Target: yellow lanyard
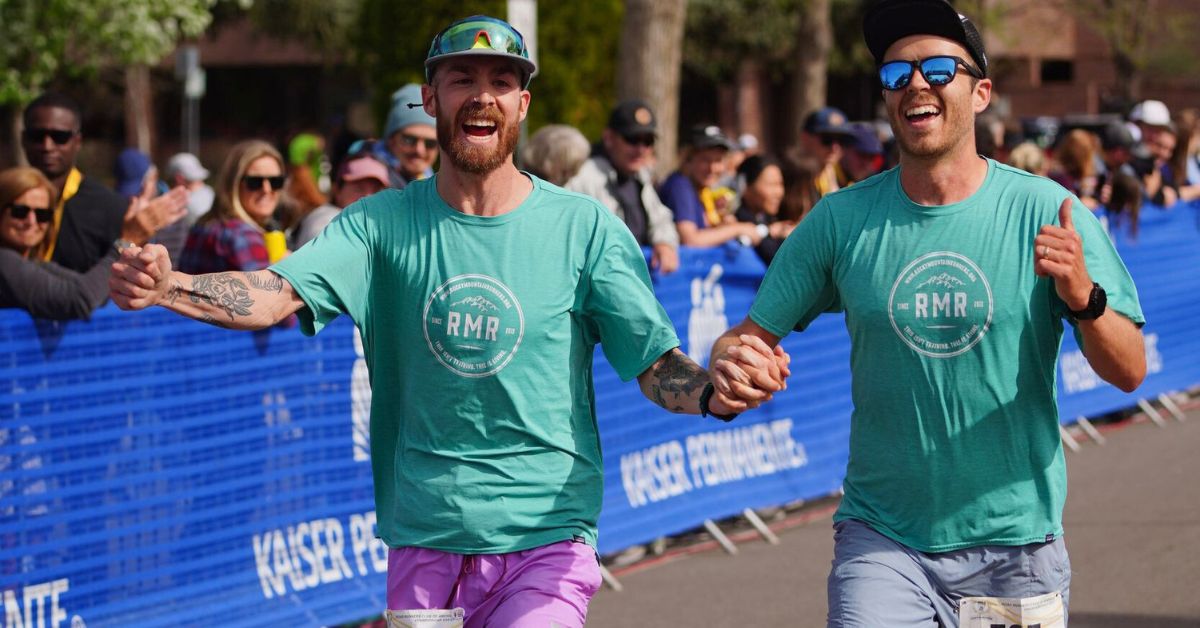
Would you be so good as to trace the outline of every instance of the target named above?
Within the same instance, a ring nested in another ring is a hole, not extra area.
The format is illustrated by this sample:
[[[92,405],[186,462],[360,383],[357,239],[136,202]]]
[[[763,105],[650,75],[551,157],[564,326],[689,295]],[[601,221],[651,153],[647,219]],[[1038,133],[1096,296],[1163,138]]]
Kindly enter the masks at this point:
[[[58,237],[66,202],[77,193],[82,181],[83,176],[78,169],[72,168],[65,183],[63,193],[55,208],[53,220],[50,230],[46,237],[50,243],[43,255],[43,261],[50,261],[56,247]]]

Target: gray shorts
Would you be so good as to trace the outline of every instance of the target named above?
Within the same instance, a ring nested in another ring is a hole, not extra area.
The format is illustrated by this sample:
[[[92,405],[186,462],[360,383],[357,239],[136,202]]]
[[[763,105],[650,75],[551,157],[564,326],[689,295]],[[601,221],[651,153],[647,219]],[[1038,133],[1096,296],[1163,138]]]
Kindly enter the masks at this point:
[[[904,628],[958,627],[958,599],[965,597],[1028,598],[1059,591],[1066,609],[1071,573],[1065,543],[1061,537],[1047,543],[1037,543],[1021,546],[983,546],[942,553],[924,553],[909,548],[879,533],[860,521],[846,520],[835,524],[835,554],[828,582],[828,627],[833,628],[871,628],[881,626]]]

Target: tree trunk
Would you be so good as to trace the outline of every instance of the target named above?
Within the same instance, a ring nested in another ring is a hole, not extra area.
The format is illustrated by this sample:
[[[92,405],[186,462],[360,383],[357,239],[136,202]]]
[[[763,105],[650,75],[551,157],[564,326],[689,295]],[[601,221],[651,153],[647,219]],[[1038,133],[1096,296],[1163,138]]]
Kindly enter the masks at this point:
[[[8,107],[9,115],[8,126],[11,139],[12,137],[11,153],[4,158],[7,163],[0,164],[5,167],[12,166],[27,166],[28,162],[24,154],[21,142],[21,133],[23,129],[23,108],[13,104]]]
[[[739,65],[736,78],[736,130],[738,134],[749,133],[760,141],[760,147],[764,149],[775,147],[768,147],[764,113],[765,109],[763,95],[764,73],[762,63],[756,59],[743,59]]]
[[[832,27],[829,0],[808,0],[803,8],[798,30],[792,86],[793,115],[787,127],[789,131],[785,145],[790,149],[798,146],[805,116],[826,104],[828,58],[832,43]]]
[[[658,117],[659,140],[657,146],[658,171],[660,176],[674,167],[676,158],[682,48],[686,11],[686,0],[626,0],[620,40],[617,83],[618,99],[640,98],[648,102]]]
[[[135,148],[152,157],[153,143],[152,93],[149,67],[145,65],[132,65],[125,70],[125,110],[126,146]]]

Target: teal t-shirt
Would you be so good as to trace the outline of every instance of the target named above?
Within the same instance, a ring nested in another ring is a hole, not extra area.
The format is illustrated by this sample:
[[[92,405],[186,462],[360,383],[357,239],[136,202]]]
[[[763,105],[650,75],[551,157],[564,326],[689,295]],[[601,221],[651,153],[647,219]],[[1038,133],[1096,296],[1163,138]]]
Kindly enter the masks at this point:
[[[1050,280],[1034,273],[1034,240],[1042,225],[1058,222],[1058,207],[1070,192],[1053,182],[989,160],[986,181],[971,197],[953,205],[928,207],[915,204],[902,192],[898,167],[825,197],[784,243],[764,279],[749,317],[773,334],[783,336],[826,311],[844,311],[850,338],[853,410],[845,494],[835,520],[858,519],[907,546],[930,553],[981,545],[1022,545],[1062,534],[1061,516],[1066,494],[1066,472],[1059,434],[1055,379],[1066,308]],[[1071,219],[1082,237],[1089,274],[1107,290],[1109,308],[1140,324],[1143,318],[1133,281],[1094,216],[1076,199]]]
[[[622,380],[634,378],[679,343],[672,325],[652,291],[644,258],[627,227],[600,203],[533,178],[534,190],[520,206],[499,217],[466,216],[450,207],[436,193],[436,177],[378,193],[348,207],[316,238],[271,268],[290,283],[307,306],[299,312],[303,332],[313,334],[344,312],[359,326],[372,386],[371,451],[379,535],[391,547],[414,546],[458,553],[501,553],[522,550],[581,536],[594,545],[602,495],[602,468],[594,405],[591,359],[597,342]]]

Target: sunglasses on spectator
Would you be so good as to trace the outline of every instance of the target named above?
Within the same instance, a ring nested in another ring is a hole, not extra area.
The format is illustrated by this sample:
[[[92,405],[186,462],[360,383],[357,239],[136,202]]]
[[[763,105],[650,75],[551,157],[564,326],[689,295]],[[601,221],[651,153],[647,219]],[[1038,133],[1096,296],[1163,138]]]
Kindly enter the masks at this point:
[[[78,132],[74,130],[65,130],[41,128],[27,128],[22,133],[22,137],[25,142],[33,144],[39,144],[43,143],[46,137],[50,137],[53,142],[58,145],[63,145],[69,142]]]
[[[914,61],[900,60],[887,62],[880,66],[879,75],[882,86],[885,90],[894,91],[902,89],[909,85],[915,72],[919,69],[928,84],[932,86],[944,86],[953,81],[960,66],[966,70],[968,74],[977,79],[983,78],[982,72],[965,62],[962,58],[955,56],[933,56]]]
[[[24,220],[32,210],[35,214],[35,218],[38,223],[49,223],[53,216],[53,211],[48,208],[36,208],[20,204],[9,204],[6,209],[10,216],[16,220]]]
[[[832,135],[821,135],[819,138],[822,145],[826,147],[830,147],[836,144],[840,145],[844,143],[844,138],[838,136]]]
[[[638,136],[621,136],[626,143],[636,146],[652,147],[655,145],[656,139],[654,135],[646,135]]]
[[[438,141],[434,138],[423,138],[413,135],[401,132],[400,137],[402,145],[409,148],[415,147],[418,143],[418,142],[423,143],[425,150],[432,151],[438,148]]]
[[[282,189],[285,181],[285,176],[281,175],[275,176],[268,176],[246,175],[242,179],[243,185],[249,190],[255,191],[263,189],[264,182],[270,183],[270,191],[277,191]]]

